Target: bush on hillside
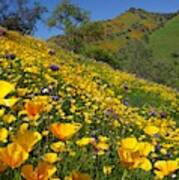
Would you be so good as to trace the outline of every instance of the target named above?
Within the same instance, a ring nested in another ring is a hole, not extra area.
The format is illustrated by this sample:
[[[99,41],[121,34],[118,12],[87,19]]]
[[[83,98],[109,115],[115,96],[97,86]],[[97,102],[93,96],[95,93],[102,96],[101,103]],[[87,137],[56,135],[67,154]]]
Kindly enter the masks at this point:
[[[84,25],[79,28],[75,28],[67,35],[61,36],[61,41],[57,42],[56,43],[63,48],[74,52],[77,53],[82,53],[83,55],[84,46],[89,42],[95,42],[103,39],[105,35],[104,31],[104,27],[99,23],[98,22],[92,23],[88,22],[90,23],[88,23]]]
[[[115,55],[108,50],[98,48],[94,47],[89,47],[91,46],[84,48],[81,53],[86,56],[94,59],[98,61],[101,61],[109,64],[115,68],[118,68],[118,62],[117,64]]]
[[[179,52],[173,52],[172,55],[172,57],[177,58],[179,58]]]

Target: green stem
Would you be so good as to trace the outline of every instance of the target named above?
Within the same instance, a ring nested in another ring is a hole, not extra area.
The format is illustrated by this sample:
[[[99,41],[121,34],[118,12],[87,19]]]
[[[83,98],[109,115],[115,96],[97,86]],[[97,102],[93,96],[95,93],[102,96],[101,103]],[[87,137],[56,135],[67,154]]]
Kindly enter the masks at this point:
[[[125,180],[127,176],[127,170],[125,169],[122,176],[121,180]]]

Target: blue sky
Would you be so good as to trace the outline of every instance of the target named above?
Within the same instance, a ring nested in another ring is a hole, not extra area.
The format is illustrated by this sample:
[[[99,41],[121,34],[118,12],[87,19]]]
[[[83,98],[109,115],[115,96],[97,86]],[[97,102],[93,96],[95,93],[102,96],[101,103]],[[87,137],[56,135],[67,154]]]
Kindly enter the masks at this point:
[[[125,11],[131,7],[142,8],[149,11],[158,12],[173,12],[179,10],[179,0],[72,0],[73,3],[77,4],[82,8],[87,10],[91,12],[91,19],[94,20],[101,20],[110,19],[121,14],[121,13]],[[35,34],[35,36],[39,38],[46,39],[50,37],[51,36],[56,35],[60,33],[60,30],[59,30],[55,28],[50,29],[42,23],[40,22],[39,21],[37,25],[38,29]],[[49,13],[53,10],[60,1],[61,0],[41,0],[40,2],[44,5],[49,9]]]

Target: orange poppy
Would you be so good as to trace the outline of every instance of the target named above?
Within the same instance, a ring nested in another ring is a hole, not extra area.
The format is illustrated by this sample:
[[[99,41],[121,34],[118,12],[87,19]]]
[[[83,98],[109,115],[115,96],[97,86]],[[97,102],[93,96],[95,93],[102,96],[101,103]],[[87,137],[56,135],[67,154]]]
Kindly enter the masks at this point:
[[[88,174],[79,172],[80,171],[74,171],[69,175],[71,176],[65,177],[65,180],[91,180],[92,179]]]
[[[35,169],[36,170],[34,170],[32,165],[28,164],[23,166],[21,170],[21,173],[23,177],[27,180],[48,180],[56,171],[56,167],[52,165],[45,162],[40,162]]]
[[[30,101],[32,102],[27,102],[25,105],[25,109],[29,118],[32,119],[37,119],[39,114],[42,110],[42,104],[37,102],[34,102]]]
[[[42,136],[41,138],[41,134],[36,131],[36,132],[31,131],[27,129],[23,130],[19,130],[17,134],[17,136],[16,134],[13,138],[13,141],[21,146],[25,151],[30,152],[33,148],[33,147],[37,142],[41,140]]]
[[[10,143],[12,144],[8,144],[7,147],[1,148],[0,149],[0,161],[9,166],[12,168],[15,168],[20,166],[24,161],[28,159],[29,154],[19,145],[15,143]]]
[[[50,130],[55,136],[61,140],[66,140],[70,138],[76,133],[78,132],[81,127],[81,124],[77,123],[55,123],[50,126]]]

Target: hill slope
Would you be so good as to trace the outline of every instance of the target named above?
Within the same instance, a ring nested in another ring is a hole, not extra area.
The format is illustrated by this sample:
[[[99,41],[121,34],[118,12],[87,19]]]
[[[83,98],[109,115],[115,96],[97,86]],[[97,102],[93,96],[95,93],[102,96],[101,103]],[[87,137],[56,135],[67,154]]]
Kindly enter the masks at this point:
[[[178,179],[179,175],[176,171],[179,167],[179,163],[177,159],[179,155],[178,119],[179,117],[179,94],[170,88],[143,80],[137,78],[133,75],[114,70],[105,64],[96,62],[59,49],[56,54],[48,47],[46,43],[27,36],[22,36],[14,32],[7,32],[7,34],[0,39],[0,50],[1,54],[0,65],[0,117],[1,121],[0,136],[0,160],[1,164],[0,171],[0,179],[10,179],[14,178],[19,180],[23,177],[28,180],[41,178],[46,180],[52,176],[62,179],[120,179],[153,179],[156,175],[161,178],[169,175],[175,172]],[[172,166],[169,172],[163,172],[161,166],[165,166],[169,159]]]
[[[178,53],[179,49],[179,16],[177,16],[175,17],[165,24],[165,26],[154,32],[149,36],[150,46],[154,53],[154,55],[165,60],[171,61],[177,59],[178,61],[179,56],[175,58],[173,54]]]
[[[91,46],[108,50],[115,52],[126,45],[129,41],[134,40],[139,40],[150,33],[159,28],[175,15],[175,13],[167,14],[163,14],[147,12],[147,11],[140,9],[131,8],[116,18],[104,21],[100,21],[92,23],[91,27],[89,27],[89,31],[86,33],[86,28],[82,28],[84,27],[78,29],[79,36],[78,37],[79,39],[82,35],[84,37],[82,42],[85,42],[85,48],[90,48]],[[73,34],[71,38],[69,34],[68,36],[56,36],[49,39],[48,41],[56,44],[62,47],[67,48],[68,48],[68,43],[69,39],[73,38]],[[95,34],[90,32],[91,31],[93,32],[97,25],[98,29],[99,28],[97,32],[98,32],[97,36],[94,38]],[[100,32],[101,30],[100,35],[99,34],[99,30]]]
[[[59,36],[53,37],[47,41],[55,47],[61,47],[65,49],[71,50],[79,54],[101,61],[106,62],[116,69],[131,73],[135,73],[138,77],[140,77],[173,87],[178,89],[179,85],[179,65],[178,58],[179,56],[177,48],[178,38],[178,18],[177,13],[166,14],[152,13],[144,11],[144,10],[132,8],[119,16],[111,20],[95,22],[80,28],[67,36]]]
[[[115,52],[117,51],[121,48],[125,46],[129,41],[134,40],[138,40],[142,39],[146,35],[152,32],[161,26],[166,23],[166,21],[172,17],[172,14],[160,14],[147,12],[141,9],[137,9],[131,8],[126,12],[119,16],[111,20],[102,22],[105,30],[105,35],[106,35],[104,39],[98,42],[95,42],[94,45],[96,44],[98,48],[107,49]]]
[[[176,86],[174,87],[179,87],[179,16],[177,16],[175,17],[166,23],[166,25],[153,33],[149,36],[149,46],[152,50],[153,52],[153,56],[157,59],[161,59],[161,61],[162,61],[170,67],[169,71],[170,75],[171,78],[167,78],[171,80],[170,84],[172,85],[172,84]],[[164,70],[165,72],[165,68],[164,66]]]

